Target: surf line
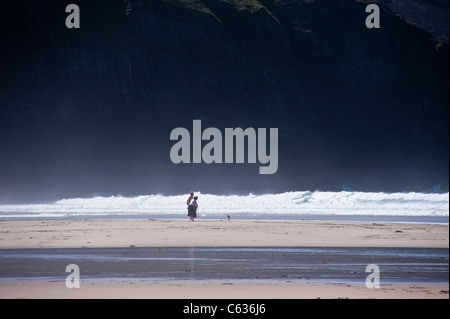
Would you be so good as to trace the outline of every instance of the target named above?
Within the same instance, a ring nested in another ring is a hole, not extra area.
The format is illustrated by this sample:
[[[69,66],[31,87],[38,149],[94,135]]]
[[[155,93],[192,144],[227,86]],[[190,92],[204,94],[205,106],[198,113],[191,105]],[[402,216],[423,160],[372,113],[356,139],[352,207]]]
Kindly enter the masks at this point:
[[[266,128],[257,128],[257,134],[255,129],[251,127],[245,129],[239,128],[225,128],[225,156],[223,159],[223,143],[222,132],[218,129],[214,127],[209,127],[202,131],[201,124],[201,120],[193,120],[192,139],[192,163],[202,163],[202,161],[207,164],[216,163],[234,163],[234,146],[236,146],[236,163],[245,163],[245,138],[247,138],[247,159],[248,163],[256,163],[257,156],[260,164],[265,164],[259,167],[259,174],[275,174],[278,168],[278,128],[270,128],[269,135],[269,152],[267,155],[267,149]],[[191,163],[191,134],[186,128],[178,127],[171,131],[170,136],[170,141],[177,141],[172,147],[170,151],[170,159],[174,164],[185,163]],[[209,141],[207,144],[202,147],[202,141]]]

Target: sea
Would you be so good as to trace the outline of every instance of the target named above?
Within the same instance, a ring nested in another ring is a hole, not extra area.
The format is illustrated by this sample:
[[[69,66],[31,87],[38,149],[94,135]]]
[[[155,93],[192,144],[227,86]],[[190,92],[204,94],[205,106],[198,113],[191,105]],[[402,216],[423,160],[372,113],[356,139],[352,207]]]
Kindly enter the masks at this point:
[[[396,193],[344,191],[336,192],[312,191],[293,191],[275,194],[219,195],[195,192],[198,197],[198,221],[212,219],[228,219],[233,220],[240,219],[263,220],[313,220],[363,222],[375,222],[449,224],[449,193],[437,193],[401,192]],[[25,219],[188,219],[186,201],[189,195],[185,194],[175,195],[151,194],[129,197],[119,195],[113,196],[95,196],[88,198],[68,198],[46,203],[10,204],[0,205],[0,220]]]

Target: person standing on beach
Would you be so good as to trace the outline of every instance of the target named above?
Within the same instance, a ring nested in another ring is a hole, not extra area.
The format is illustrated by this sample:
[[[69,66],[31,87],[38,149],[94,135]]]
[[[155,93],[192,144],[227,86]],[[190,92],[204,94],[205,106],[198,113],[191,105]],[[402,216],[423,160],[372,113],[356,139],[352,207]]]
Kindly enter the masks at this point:
[[[195,199],[192,201],[188,207],[188,216],[190,217],[190,221],[192,221],[192,223],[197,216],[196,212],[198,207],[197,201],[198,197],[196,196],[192,198]]]
[[[192,220],[192,218],[190,216],[190,210],[191,202],[194,196],[194,192],[190,192],[190,195],[186,202],[188,211],[188,217],[189,215],[191,222]]]
[[[194,196],[194,193],[192,192],[190,192],[190,195],[188,199],[187,200],[187,205],[189,206]]]

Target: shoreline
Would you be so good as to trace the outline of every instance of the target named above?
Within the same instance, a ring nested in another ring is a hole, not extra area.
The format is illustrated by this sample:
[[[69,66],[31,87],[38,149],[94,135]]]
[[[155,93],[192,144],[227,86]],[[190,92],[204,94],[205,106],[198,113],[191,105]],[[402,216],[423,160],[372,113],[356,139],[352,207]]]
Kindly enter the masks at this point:
[[[348,223],[376,223],[399,224],[428,225],[449,225],[449,217],[435,216],[400,216],[344,215],[285,215],[279,214],[260,216],[256,216],[252,214],[238,214],[230,216],[232,221],[251,221],[280,222],[325,222]],[[110,215],[70,215],[62,217],[10,217],[4,216],[0,218],[0,222],[5,221],[67,221],[65,220],[73,221],[82,220],[86,221],[103,220],[133,220],[172,221],[188,221],[186,216],[177,214],[158,216],[138,214],[134,215],[122,215],[112,214]],[[196,221],[227,221],[227,215],[215,214],[209,214],[205,215],[200,215],[201,219],[197,217]]]

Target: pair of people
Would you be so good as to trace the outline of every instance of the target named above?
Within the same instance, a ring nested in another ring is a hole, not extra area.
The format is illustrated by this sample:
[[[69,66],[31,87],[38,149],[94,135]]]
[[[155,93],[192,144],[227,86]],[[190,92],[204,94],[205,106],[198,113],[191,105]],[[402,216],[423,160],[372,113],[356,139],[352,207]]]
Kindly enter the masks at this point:
[[[188,209],[188,216],[190,217],[190,221],[194,222],[194,218],[198,217],[197,216],[197,214],[196,214],[198,206],[197,201],[198,197],[193,195],[195,194],[192,192],[190,192],[190,196],[187,201]]]

